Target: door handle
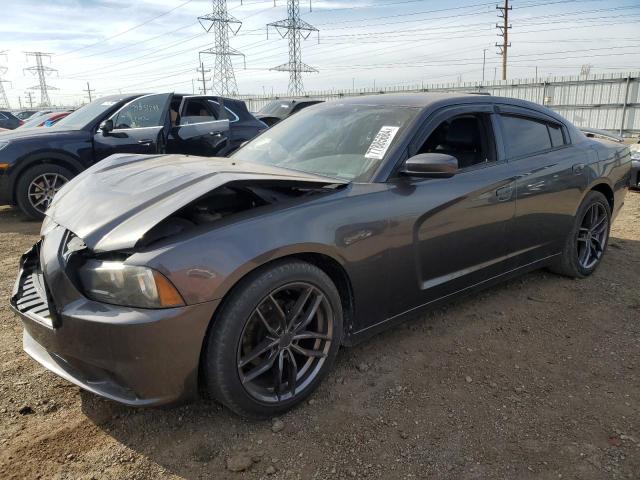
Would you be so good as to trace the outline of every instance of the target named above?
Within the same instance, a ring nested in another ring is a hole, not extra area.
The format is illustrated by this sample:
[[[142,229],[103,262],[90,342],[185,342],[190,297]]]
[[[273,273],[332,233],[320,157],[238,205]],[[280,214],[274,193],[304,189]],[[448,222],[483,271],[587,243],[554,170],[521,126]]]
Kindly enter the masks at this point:
[[[510,184],[508,185],[500,188],[495,191],[496,196],[499,202],[500,201],[507,201],[511,199],[513,192],[513,186]]]
[[[209,135],[219,138],[223,136],[222,133],[218,132],[210,132]]]
[[[153,142],[153,140],[149,139],[144,139],[142,140],[138,140],[138,144],[147,146],[152,144]]]

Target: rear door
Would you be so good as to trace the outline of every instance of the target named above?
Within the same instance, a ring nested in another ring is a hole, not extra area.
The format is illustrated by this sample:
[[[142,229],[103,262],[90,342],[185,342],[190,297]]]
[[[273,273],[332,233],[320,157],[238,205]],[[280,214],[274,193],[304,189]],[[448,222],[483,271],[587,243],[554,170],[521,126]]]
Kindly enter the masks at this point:
[[[218,97],[198,96],[184,96],[179,108],[177,123],[172,129],[168,146],[168,152],[204,156],[215,156],[224,155],[224,151],[229,143],[230,120],[226,110],[221,107],[220,102],[211,102]]]
[[[127,103],[110,117],[113,123],[113,131],[105,132],[99,129],[94,135],[94,152],[97,161],[115,153],[131,153],[144,154],[165,153],[167,137],[170,125],[169,114],[168,110],[173,94],[167,93],[141,96]]]
[[[510,249],[514,258],[514,267],[523,266],[560,252],[573,223],[573,217],[587,183],[585,165],[585,152],[571,144],[567,129],[558,121],[541,113],[520,107],[500,106],[499,118],[506,157],[515,177],[516,213],[510,238]]]

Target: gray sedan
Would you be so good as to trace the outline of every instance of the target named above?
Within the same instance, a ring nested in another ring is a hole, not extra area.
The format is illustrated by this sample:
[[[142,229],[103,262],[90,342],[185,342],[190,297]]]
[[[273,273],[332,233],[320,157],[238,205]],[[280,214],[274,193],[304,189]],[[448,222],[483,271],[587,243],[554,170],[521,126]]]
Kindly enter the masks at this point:
[[[611,223],[623,204],[629,181],[631,162],[628,147],[591,140],[558,114],[529,102],[486,96],[437,94],[403,94],[352,98],[312,106],[261,134],[229,158],[207,158],[171,155],[114,155],[88,169],[64,186],[54,199],[42,227],[41,240],[23,256],[10,304],[24,321],[24,348],[31,357],[62,377],[94,393],[130,405],[160,405],[184,400],[203,392],[242,415],[260,417],[280,414],[309,396],[328,373],[340,346],[353,344],[439,304],[543,266],[570,277],[583,278],[595,272],[606,250]]]

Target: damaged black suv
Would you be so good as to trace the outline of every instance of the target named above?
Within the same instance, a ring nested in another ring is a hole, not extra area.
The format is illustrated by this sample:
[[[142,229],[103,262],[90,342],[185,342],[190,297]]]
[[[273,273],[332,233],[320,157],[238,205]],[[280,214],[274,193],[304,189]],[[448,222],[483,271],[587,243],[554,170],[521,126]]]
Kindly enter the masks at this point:
[[[57,191],[70,179],[91,165],[115,153],[149,154],[158,153],[177,153],[204,156],[226,156],[268,127],[250,113],[243,101],[213,96],[203,96],[164,93],[145,95],[141,94],[117,95],[100,98],[74,112],[49,129],[21,129],[0,135],[0,204],[17,204],[24,213],[35,219],[41,219]]]

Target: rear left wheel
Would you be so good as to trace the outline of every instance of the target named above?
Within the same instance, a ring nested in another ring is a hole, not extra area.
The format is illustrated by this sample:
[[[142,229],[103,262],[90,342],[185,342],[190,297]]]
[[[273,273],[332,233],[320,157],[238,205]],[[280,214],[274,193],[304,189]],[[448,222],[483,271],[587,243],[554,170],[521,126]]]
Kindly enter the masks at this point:
[[[251,274],[238,285],[226,300],[209,333],[206,343],[203,361],[205,388],[210,395],[240,415],[262,418],[280,414],[302,401],[312,393],[329,371],[338,351],[342,334],[342,309],[339,295],[331,279],[316,266],[300,261],[285,261]]]
[[[595,191],[590,191],[579,208],[574,221],[574,225],[566,241],[562,255],[551,268],[555,273],[575,278],[583,278],[593,273],[602,259],[608,243],[611,219],[611,211],[608,201],[602,193]]]

